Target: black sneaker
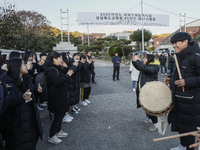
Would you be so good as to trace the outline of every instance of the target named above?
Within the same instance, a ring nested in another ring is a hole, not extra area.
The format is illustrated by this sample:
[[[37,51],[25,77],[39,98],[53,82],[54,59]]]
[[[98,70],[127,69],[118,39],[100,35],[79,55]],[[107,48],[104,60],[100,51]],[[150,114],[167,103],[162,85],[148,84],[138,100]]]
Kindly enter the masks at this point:
[[[81,111],[79,110],[81,109],[76,106],[74,106],[74,109],[77,111]]]
[[[74,108],[70,108],[71,113],[78,114],[78,111]]]
[[[96,84],[95,80],[94,82],[93,80],[92,83]]]
[[[121,79],[116,79],[119,80]]]
[[[115,81],[115,79],[112,80]]]

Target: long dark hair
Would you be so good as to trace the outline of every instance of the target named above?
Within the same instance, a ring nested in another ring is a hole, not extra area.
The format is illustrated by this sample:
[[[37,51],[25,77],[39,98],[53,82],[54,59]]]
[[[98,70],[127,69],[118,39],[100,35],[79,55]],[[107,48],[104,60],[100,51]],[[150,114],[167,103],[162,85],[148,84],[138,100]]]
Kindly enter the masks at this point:
[[[28,58],[33,56],[33,53],[30,51],[25,51],[24,56],[23,60],[24,59],[25,63],[27,63],[28,59]]]
[[[45,66],[49,67],[53,66],[53,59],[55,58],[56,59],[61,56],[61,54],[57,52],[53,51],[54,52],[50,52],[47,56],[47,58],[45,62]]]
[[[67,64],[69,64],[69,60],[67,59],[66,54],[67,53],[63,52],[61,53],[63,61]]]
[[[10,60],[14,58],[20,58],[21,55],[22,54],[16,51],[12,51],[9,55],[9,60]]]
[[[10,78],[12,78],[17,86],[20,86],[21,79],[20,78],[20,70],[22,63],[22,59],[18,58],[14,58],[10,60],[9,60],[7,64],[8,71],[7,73]]]

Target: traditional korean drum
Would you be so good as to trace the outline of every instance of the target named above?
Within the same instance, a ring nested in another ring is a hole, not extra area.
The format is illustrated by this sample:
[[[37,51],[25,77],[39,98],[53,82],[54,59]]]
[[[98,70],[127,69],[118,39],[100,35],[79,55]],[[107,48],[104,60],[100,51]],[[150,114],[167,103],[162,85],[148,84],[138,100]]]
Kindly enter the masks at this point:
[[[164,135],[166,131],[167,125],[167,113],[173,108],[172,99],[172,95],[170,90],[168,86],[161,82],[157,81],[153,81],[151,82],[147,82],[142,88],[140,92],[139,98],[139,102],[142,108],[149,114],[154,116],[158,116],[158,129],[159,133]],[[161,129],[162,123],[163,122],[161,118],[164,114],[165,115],[164,124],[164,128],[163,130]]]
[[[142,88],[140,92],[139,99],[140,104],[143,109],[149,114],[155,116],[161,116],[167,113],[171,110],[173,106],[172,101],[172,95],[170,89],[164,83],[157,81],[153,81],[151,82],[147,82]]]

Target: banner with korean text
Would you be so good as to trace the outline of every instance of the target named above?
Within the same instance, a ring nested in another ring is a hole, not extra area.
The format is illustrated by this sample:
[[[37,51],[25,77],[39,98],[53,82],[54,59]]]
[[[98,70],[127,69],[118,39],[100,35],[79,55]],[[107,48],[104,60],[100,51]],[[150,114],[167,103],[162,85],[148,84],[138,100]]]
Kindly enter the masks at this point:
[[[153,14],[142,14],[142,15],[138,13],[106,13],[88,12],[82,12],[78,13],[78,24],[81,25],[130,25],[141,26],[142,24],[145,26],[169,26],[169,15]]]

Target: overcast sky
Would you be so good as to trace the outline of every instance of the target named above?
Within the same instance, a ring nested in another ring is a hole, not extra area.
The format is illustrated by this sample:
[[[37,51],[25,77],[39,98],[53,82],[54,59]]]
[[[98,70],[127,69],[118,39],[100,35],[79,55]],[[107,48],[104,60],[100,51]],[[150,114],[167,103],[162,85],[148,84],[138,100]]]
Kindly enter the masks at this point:
[[[87,32],[87,26],[77,26],[77,12],[108,12],[131,13],[140,13],[141,9],[140,5],[141,0],[0,0],[0,5],[5,5],[5,3],[11,4],[15,4],[18,10],[33,10],[38,12],[42,14],[47,17],[47,18],[51,23],[51,25],[60,29],[60,9],[65,10],[69,9],[70,21],[70,31]],[[198,19],[200,18],[200,9],[199,11],[200,4],[200,0],[143,0],[144,4],[144,13],[157,14],[166,14],[170,16],[170,27],[144,27],[150,30],[154,34],[171,33],[179,28],[179,16],[169,13],[171,12],[177,14],[182,13],[186,13],[187,16]],[[90,33],[110,33],[126,31],[132,31],[142,28],[139,26],[89,26]],[[195,20],[196,19],[186,18],[187,23]],[[152,6],[152,7],[145,5],[147,4]],[[162,10],[155,9],[157,8]]]

